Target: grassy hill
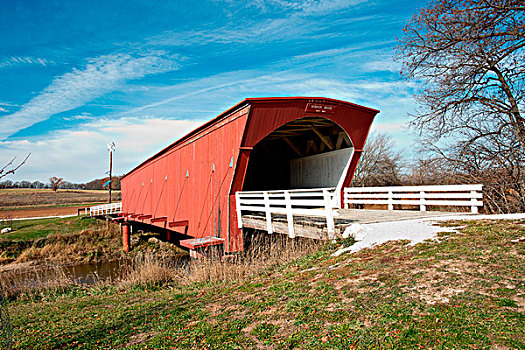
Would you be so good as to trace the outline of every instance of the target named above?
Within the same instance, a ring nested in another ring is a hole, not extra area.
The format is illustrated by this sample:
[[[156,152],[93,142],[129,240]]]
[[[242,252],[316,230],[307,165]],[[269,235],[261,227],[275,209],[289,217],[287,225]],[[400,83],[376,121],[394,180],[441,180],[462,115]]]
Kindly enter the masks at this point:
[[[103,348],[242,349],[364,349],[370,348],[451,349],[463,348],[484,349],[525,348],[525,244],[511,241],[525,235],[525,221],[508,222],[470,222],[456,234],[442,234],[437,241],[410,246],[403,242],[391,242],[350,255],[330,257],[337,245],[329,245],[316,252],[290,262],[269,264],[247,277],[225,281],[205,279],[189,282],[191,274],[169,281],[95,287],[84,289],[78,288],[12,301],[10,306],[16,349]]]

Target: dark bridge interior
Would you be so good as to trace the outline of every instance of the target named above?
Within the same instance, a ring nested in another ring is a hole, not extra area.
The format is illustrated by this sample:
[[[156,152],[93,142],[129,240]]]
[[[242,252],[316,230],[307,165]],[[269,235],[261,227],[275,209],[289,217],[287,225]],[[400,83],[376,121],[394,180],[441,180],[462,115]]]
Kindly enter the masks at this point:
[[[291,189],[290,160],[352,147],[350,139],[345,131],[339,126],[326,118],[318,117],[306,117],[292,121],[282,126],[274,131],[258,143],[252,150],[244,183],[243,191]]]

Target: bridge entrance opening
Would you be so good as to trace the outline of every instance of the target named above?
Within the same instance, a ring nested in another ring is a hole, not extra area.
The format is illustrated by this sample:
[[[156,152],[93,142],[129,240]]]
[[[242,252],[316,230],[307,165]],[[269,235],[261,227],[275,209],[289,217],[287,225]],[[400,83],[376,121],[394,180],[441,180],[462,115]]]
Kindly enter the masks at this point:
[[[254,191],[337,187],[345,173],[353,151],[353,145],[348,135],[340,126],[328,119],[321,117],[305,117],[288,123],[275,130],[255,145],[251,153],[243,188],[243,191]]]

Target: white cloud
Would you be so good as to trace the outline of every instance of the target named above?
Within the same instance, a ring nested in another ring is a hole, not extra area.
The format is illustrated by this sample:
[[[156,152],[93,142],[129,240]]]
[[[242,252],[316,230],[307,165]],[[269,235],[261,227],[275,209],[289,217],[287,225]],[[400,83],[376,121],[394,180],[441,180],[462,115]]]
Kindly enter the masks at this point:
[[[400,63],[393,60],[393,58],[384,58],[384,59],[367,62],[363,65],[365,71],[370,72],[388,71],[389,72],[399,73],[401,70],[401,65]]]
[[[380,132],[401,132],[406,131],[408,127],[408,123],[406,122],[397,122],[389,123],[377,122],[373,124],[373,130],[376,130]]]
[[[164,46],[184,47],[197,45],[201,46],[212,43],[223,44],[266,44],[274,42],[280,42],[292,39],[320,40],[322,38],[343,36],[347,37],[356,34],[351,32],[334,32],[326,33],[325,30],[333,25],[330,14],[334,12],[352,8],[357,5],[370,2],[363,0],[325,0],[315,1],[309,0],[307,1],[260,1],[250,2],[251,6],[258,7],[264,10],[272,8],[273,17],[255,21],[245,17],[239,17],[225,26],[217,28],[199,28],[184,32],[176,31],[167,31],[151,37],[143,43],[135,43],[134,45],[139,48],[151,46]],[[365,16],[356,16],[343,20],[347,25],[354,22],[371,21],[378,18],[378,15],[369,15]],[[311,16],[325,16],[315,21],[313,26]]]
[[[67,121],[86,120],[93,120],[97,118],[88,113],[83,113],[83,114],[71,116],[69,117],[64,117],[63,119]]]
[[[128,117],[115,120],[102,119],[90,123],[84,124],[76,129],[59,131],[44,139],[0,141],[0,164],[4,163],[14,156],[20,158],[31,152],[31,156],[27,163],[13,176],[6,178],[13,181],[21,179],[46,181],[50,176],[60,176],[71,182],[84,182],[103,176],[108,166],[108,157],[106,144],[112,141],[116,143],[117,150],[114,156],[114,174],[122,174],[130,170],[148,157],[154,154],[200,125],[202,121],[186,120],[171,120],[165,119]]]
[[[317,16],[322,15],[329,14],[333,12],[351,8],[355,6],[369,1],[364,0],[309,0],[295,1],[277,0],[273,0],[269,2],[271,2],[279,5],[284,8],[288,8],[294,10],[298,15],[307,16]]]
[[[269,10],[273,10],[276,12],[288,11],[295,15],[304,16],[310,16],[323,15],[337,11],[348,9],[363,3],[370,3],[370,1],[364,0],[252,0],[250,1],[243,1],[241,2],[244,6],[257,8],[261,10],[265,13]],[[222,3],[226,3],[233,7],[238,7],[239,1],[223,0]]]
[[[2,126],[0,133],[0,139],[4,139],[8,136],[22,129],[44,120],[55,114],[77,108],[94,99],[115,90],[121,86],[128,80],[141,78],[147,75],[157,74],[177,69],[176,57],[171,56],[167,57],[163,52],[155,52],[151,54],[135,57],[125,54],[118,54],[102,56],[90,60],[84,69],[76,69],[57,78],[36,97],[21,107],[19,111],[0,118]]]
[[[0,60],[0,69],[10,68],[21,65],[30,64],[45,66],[56,63],[52,60],[47,59],[29,56],[10,56]]]

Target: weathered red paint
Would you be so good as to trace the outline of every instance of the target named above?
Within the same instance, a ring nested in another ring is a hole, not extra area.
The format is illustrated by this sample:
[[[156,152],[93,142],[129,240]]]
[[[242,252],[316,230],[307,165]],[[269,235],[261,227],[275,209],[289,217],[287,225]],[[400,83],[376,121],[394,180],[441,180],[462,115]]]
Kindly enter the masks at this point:
[[[372,122],[378,111],[350,103],[326,98],[290,97],[286,98],[254,98],[246,99],[190,133],[141,164],[123,177],[121,181],[122,191],[123,212],[129,213],[133,218],[144,218],[143,222],[165,228],[166,222],[157,221],[153,218],[167,217],[168,226],[173,230],[197,238],[210,237],[225,238],[225,252],[235,252],[243,249],[242,232],[237,227],[234,195],[236,191],[242,190],[252,148],[261,140],[277,128],[293,120],[309,116],[321,116],[330,120],[339,125],[349,136],[356,150],[345,178],[345,183],[350,183]]]

